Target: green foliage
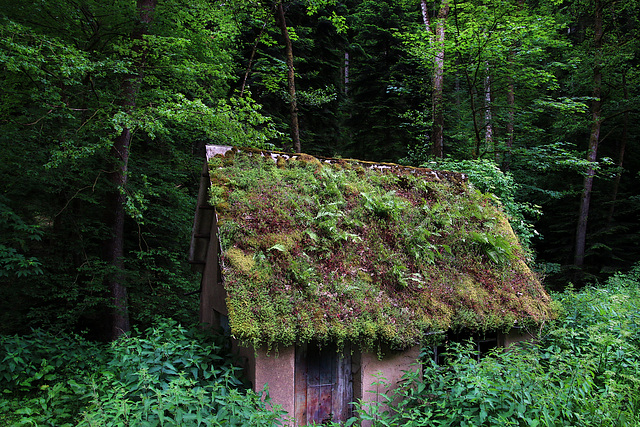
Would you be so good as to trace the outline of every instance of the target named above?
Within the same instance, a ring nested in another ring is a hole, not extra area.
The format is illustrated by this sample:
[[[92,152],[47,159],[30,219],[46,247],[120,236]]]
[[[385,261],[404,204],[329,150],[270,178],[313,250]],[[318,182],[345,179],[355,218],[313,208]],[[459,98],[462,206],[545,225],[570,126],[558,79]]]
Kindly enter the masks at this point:
[[[475,244],[479,245],[483,253],[485,253],[490,260],[497,264],[502,264],[515,257],[515,253],[511,244],[507,239],[499,235],[495,235],[487,233],[470,232],[471,239]]]
[[[404,208],[409,204],[394,196],[396,192],[392,190],[382,195],[378,195],[366,193],[361,193],[361,194],[365,201],[364,208],[383,219],[396,220]]]
[[[449,347],[450,356],[445,366],[434,365],[427,349],[422,369],[413,369],[405,374],[406,383],[396,392],[380,396],[379,403],[357,405],[359,415],[348,423],[369,420],[376,426],[422,426],[443,425],[486,426],[500,425],[527,426],[630,426],[640,423],[640,317],[640,264],[630,272],[613,276],[603,288],[590,288],[579,292],[569,291],[555,296],[563,306],[565,314],[561,320],[545,328],[537,343],[523,343],[505,350],[497,350],[479,361],[470,345],[458,343]]]
[[[508,217],[510,224],[529,256],[534,257],[531,251],[535,239],[539,237],[539,233],[534,228],[533,220],[537,219],[542,213],[540,207],[531,203],[521,200],[520,196],[521,190],[521,184],[515,180],[512,174],[502,172],[495,163],[487,160],[455,160],[451,159],[426,161],[423,154],[418,151],[413,151],[411,156],[405,159],[405,162],[413,164],[422,161],[422,166],[440,170],[449,170],[464,173],[475,188],[484,193],[491,193],[496,197],[495,201],[503,207]]]
[[[182,1],[159,2],[154,9],[153,21],[142,40],[133,36],[138,20],[135,2],[119,1],[108,3],[90,0],[81,4],[53,0],[32,5],[4,2],[0,18],[0,158],[0,281],[6,296],[0,302],[0,330],[5,333],[26,332],[32,327],[44,326],[67,330],[90,329],[94,337],[104,337],[110,305],[104,279],[114,271],[105,258],[105,243],[111,234],[111,219],[116,206],[108,200],[115,190],[123,196],[125,209],[124,278],[128,291],[132,324],[148,325],[158,313],[183,320],[193,318],[196,297],[184,297],[199,286],[185,260],[201,164],[195,155],[207,141],[265,148],[278,136],[271,121],[260,112],[261,106],[249,98],[231,97],[238,26],[227,5],[212,8],[208,2],[197,0],[185,7]],[[125,128],[132,133],[125,185],[114,190],[112,175],[118,161],[111,150],[115,137]],[[135,108],[122,98],[126,79],[135,79]]]
[[[130,425],[163,426],[266,426],[279,425],[278,419],[283,415],[277,408],[266,410],[269,400],[263,401],[260,395],[242,388],[239,378],[239,369],[233,366],[223,339],[192,329],[187,329],[169,320],[164,320],[138,337],[126,337],[110,345],[92,343],[77,337],[58,337],[39,331],[24,337],[12,336],[2,337],[0,343],[1,371],[5,386],[0,406],[3,410],[0,420],[4,425],[109,426]]]
[[[68,377],[95,372],[99,364],[103,362],[103,349],[97,344],[86,341],[76,335],[56,335],[40,330],[36,330],[25,336],[0,336],[0,377],[3,381],[3,389],[5,393],[26,392],[31,392],[47,388],[53,383],[59,382]]]
[[[216,144],[271,149],[275,148],[272,141],[276,141],[282,137],[282,133],[276,130],[271,119],[260,113],[262,107],[250,98],[232,97],[228,100],[220,99],[214,107],[198,99],[191,100],[179,93],[173,102],[166,102],[160,107],[153,106],[138,112],[140,116],[140,126],[144,126],[145,131],[153,137],[169,133],[173,127],[191,126],[188,132],[196,133],[197,137],[216,142]],[[151,116],[153,121],[152,126],[146,122]]]
[[[37,225],[29,225],[24,222],[22,218],[3,202],[4,197],[0,196],[0,233],[2,237],[0,244],[0,276],[4,276],[15,275],[19,277],[42,274],[42,264],[37,258],[25,256],[22,252],[28,250],[27,243],[29,241],[34,242],[41,241],[43,232]]]

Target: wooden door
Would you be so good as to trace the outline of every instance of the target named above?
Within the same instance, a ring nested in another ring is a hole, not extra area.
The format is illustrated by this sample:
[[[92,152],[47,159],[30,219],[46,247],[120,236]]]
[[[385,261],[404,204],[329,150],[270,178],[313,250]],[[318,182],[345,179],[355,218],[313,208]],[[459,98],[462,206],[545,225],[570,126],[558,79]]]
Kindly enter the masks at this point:
[[[295,415],[297,424],[301,426],[314,423],[319,425],[331,421],[345,421],[352,415],[353,387],[350,350],[346,349],[341,353],[337,352],[335,345],[325,346],[321,348],[314,344],[308,344],[296,347],[295,384]]]

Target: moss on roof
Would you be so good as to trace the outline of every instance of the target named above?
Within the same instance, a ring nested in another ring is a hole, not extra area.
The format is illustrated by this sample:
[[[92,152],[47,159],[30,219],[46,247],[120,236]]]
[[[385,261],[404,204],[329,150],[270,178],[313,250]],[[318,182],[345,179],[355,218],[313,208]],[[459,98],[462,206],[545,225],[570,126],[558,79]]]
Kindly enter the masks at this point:
[[[463,175],[394,165],[375,165],[357,161],[320,159],[305,155],[294,156],[234,150],[210,159],[211,201],[218,211],[224,277],[231,330],[234,336],[252,344],[285,345],[313,340],[351,342],[370,347],[383,342],[395,348],[405,348],[419,342],[431,331],[466,328],[476,331],[495,329],[507,330],[516,325],[539,323],[553,316],[551,301],[538,280],[524,262],[524,255],[498,203],[491,194],[482,194],[467,184]]]

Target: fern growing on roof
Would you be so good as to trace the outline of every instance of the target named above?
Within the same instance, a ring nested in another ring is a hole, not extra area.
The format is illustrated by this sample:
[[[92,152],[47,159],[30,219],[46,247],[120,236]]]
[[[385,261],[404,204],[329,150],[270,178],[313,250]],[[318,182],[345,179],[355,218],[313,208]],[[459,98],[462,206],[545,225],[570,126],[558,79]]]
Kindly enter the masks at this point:
[[[233,150],[210,161],[211,203],[218,209],[224,280],[231,331],[234,336],[253,345],[287,345],[314,340],[355,343],[368,348],[383,342],[398,350],[416,344],[432,331],[465,328],[475,331],[506,330],[519,325],[540,323],[554,316],[552,304],[539,281],[526,265],[521,248],[502,211],[490,194],[482,194],[468,185],[463,175],[395,165],[377,165],[348,160],[320,159],[305,155],[294,156],[250,150]]]

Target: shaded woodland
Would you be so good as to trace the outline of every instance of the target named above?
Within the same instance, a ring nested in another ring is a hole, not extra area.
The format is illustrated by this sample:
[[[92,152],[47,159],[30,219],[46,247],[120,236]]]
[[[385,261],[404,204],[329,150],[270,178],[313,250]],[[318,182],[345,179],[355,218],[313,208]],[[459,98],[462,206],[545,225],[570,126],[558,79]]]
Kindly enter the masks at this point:
[[[21,2],[0,2],[0,158],[0,317],[0,334],[24,333],[39,325],[57,331],[88,331],[92,339],[115,339],[135,325],[149,326],[158,315],[193,322],[197,305],[198,278],[190,273],[186,258],[205,143],[254,147],[464,171],[478,188],[500,197],[520,238],[530,249],[530,261],[552,289],[602,282],[615,272],[628,270],[640,257],[638,121],[640,5],[634,1],[386,1],[262,1],[148,0],[103,2],[56,0]]]

